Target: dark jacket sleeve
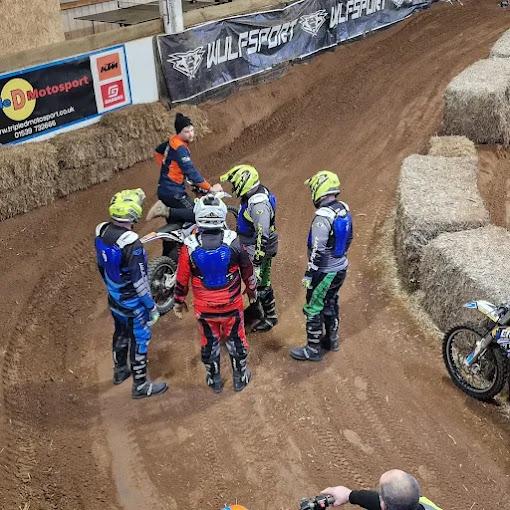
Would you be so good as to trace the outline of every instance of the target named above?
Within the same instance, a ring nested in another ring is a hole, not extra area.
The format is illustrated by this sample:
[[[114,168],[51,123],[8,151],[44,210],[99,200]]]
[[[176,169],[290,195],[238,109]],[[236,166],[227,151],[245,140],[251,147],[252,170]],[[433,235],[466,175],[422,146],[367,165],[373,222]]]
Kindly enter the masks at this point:
[[[360,490],[356,491],[352,491],[349,497],[349,502],[354,505],[357,505],[368,510],[380,510],[380,501],[378,493],[376,491],[364,490]]]

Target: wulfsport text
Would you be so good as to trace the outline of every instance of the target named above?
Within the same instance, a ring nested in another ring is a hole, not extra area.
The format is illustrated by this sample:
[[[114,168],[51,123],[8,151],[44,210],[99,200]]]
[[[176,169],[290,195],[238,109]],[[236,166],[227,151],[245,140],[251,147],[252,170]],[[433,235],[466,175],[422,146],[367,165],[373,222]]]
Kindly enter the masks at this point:
[[[291,41],[294,36],[294,30],[300,19],[296,19],[292,21],[270,27],[262,28],[240,33],[236,42],[231,35],[208,44],[207,51],[207,68],[209,69],[214,66],[242,57],[243,48],[248,55],[260,52],[262,46],[272,49]],[[330,20],[329,27],[333,28],[352,19],[356,19],[366,15],[373,14],[385,8],[385,0],[347,0],[347,2],[340,2],[332,6],[329,16]]]
[[[367,15],[370,15],[382,10],[385,8],[385,0],[349,0],[346,2],[340,2],[332,7],[330,18],[329,27],[333,28],[352,19],[357,19]]]

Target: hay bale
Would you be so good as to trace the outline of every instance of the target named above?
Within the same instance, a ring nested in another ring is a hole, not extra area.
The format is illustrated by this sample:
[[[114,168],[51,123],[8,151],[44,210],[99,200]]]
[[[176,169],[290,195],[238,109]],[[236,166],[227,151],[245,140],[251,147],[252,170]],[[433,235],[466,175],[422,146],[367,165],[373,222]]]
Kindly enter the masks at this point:
[[[484,299],[497,304],[508,301],[510,294],[508,286],[508,262],[510,258],[510,232],[503,228],[490,225],[486,227],[467,231],[442,234],[425,247],[420,267],[420,280],[423,293],[422,304],[441,330],[445,330],[459,323],[478,321],[482,318],[481,314],[462,308],[463,304],[473,299]]]
[[[494,45],[491,50],[490,57],[493,58],[510,58],[510,30],[507,30],[498,40]]]
[[[477,143],[510,143],[510,102],[508,98],[510,91],[510,60],[500,59],[489,59],[476,62],[461,73],[451,81],[444,94],[443,129],[446,135],[463,135]]]
[[[430,138],[428,155],[434,156],[453,157],[466,157],[477,158],[477,152],[475,144],[470,140],[464,136],[434,136]]]
[[[55,182],[58,172],[55,148],[48,142],[30,143],[21,145],[0,147],[0,221],[28,211],[51,202],[55,196]]]
[[[57,136],[51,140],[57,151],[57,159],[59,170],[56,182],[57,196],[65,196],[72,192],[85,189],[97,183],[105,181],[111,178],[116,168],[117,136],[115,130],[95,125]]]
[[[397,210],[395,230],[395,251],[400,273],[405,286],[414,291],[419,285],[419,267],[424,247],[433,239],[443,232],[451,232],[477,228],[489,224],[489,216],[477,188],[477,161],[472,158],[464,158],[412,155],[405,159],[402,166],[397,194]]]

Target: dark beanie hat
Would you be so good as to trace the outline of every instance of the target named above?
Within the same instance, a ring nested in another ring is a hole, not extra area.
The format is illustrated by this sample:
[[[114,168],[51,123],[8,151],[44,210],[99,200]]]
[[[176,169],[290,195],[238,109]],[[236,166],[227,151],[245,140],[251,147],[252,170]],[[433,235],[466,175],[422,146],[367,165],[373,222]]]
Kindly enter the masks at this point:
[[[174,123],[176,133],[178,134],[186,127],[193,125],[191,120],[190,118],[185,116],[181,113],[177,113],[175,119],[175,125]]]

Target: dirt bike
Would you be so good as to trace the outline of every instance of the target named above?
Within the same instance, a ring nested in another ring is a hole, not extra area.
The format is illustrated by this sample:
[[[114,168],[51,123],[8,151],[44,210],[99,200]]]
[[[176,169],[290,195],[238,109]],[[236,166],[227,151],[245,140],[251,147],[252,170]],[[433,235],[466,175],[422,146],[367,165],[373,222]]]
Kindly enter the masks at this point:
[[[481,300],[468,302],[463,307],[479,310],[486,318],[482,326],[470,324],[466,324],[455,327],[446,332],[443,342],[443,356],[446,367],[453,382],[463,391],[470,396],[479,400],[486,401],[491,399],[501,391],[509,375],[510,341],[510,309],[505,306],[498,306],[486,301]]]
[[[329,495],[320,495],[309,499],[303,498],[300,502],[299,510],[318,510],[326,508],[333,505],[334,501],[333,497]],[[222,510],[247,510],[246,507],[239,504],[235,504],[231,505],[225,505]]]
[[[309,499],[303,498],[300,502],[299,510],[319,510],[333,505],[335,499],[330,495],[324,494]]]
[[[183,244],[185,238],[193,232],[195,226],[192,222],[176,221],[168,224],[142,237],[140,242],[147,244],[158,240],[167,243],[167,249],[168,255],[162,255],[149,261],[148,266],[148,277],[152,295],[161,316],[172,310],[174,303],[174,291],[176,280],[176,273],[179,247]],[[147,219],[158,217],[172,217],[172,210],[159,201],[150,209]],[[229,227],[235,229],[238,212],[238,208],[231,206],[226,206],[230,216],[228,221]],[[206,194],[197,187],[191,186],[194,192],[198,197]],[[231,198],[229,194],[222,191],[215,193],[220,198]]]

